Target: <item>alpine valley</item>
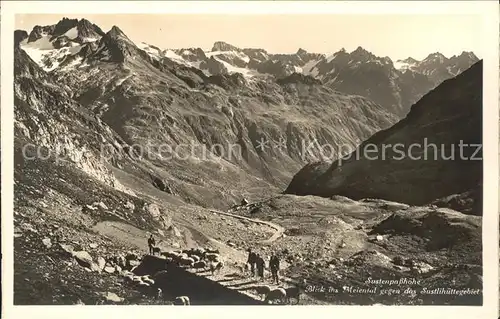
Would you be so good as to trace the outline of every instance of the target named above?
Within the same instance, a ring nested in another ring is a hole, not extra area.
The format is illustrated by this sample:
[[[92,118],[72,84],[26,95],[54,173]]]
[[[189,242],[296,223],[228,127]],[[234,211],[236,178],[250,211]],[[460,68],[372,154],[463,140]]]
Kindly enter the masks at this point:
[[[260,304],[261,285],[242,274],[249,247],[267,257],[273,252],[279,253],[283,288],[303,283],[327,289],[301,289],[299,304],[459,304],[478,305],[482,303],[482,161],[453,158],[387,160],[349,159],[340,163],[339,158],[370,144],[412,144],[427,138],[430,142],[446,146],[447,153],[463,140],[469,145],[482,144],[482,62],[470,51],[448,58],[436,51],[421,61],[410,58],[396,61],[375,55],[360,47],[350,53],[343,49],[333,54],[311,53],[299,48],[296,53],[271,53],[261,48],[241,48],[219,41],[209,50],[198,48],[161,48],[152,43],[132,41],[117,25],[106,31],[90,21],[65,18],[55,24],[14,31],[14,109],[15,119],[14,304],[163,304],[180,295],[187,295],[193,304]],[[187,253],[201,247],[217,250],[225,263],[219,273],[185,267],[165,284],[157,274],[158,266],[172,261],[165,257],[174,250]],[[381,293],[386,287],[373,284],[368,278],[399,279],[405,277],[420,280],[412,293],[400,285],[400,292]],[[445,287],[471,290],[471,294],[421,293],[422,286],[429,290]],[[146,241],[153,234],[161,251],[160,257],[148,255]],[[378,289],[377,293],[356,293],[357,289]],[[153,284],[140,277],[150,274]]]

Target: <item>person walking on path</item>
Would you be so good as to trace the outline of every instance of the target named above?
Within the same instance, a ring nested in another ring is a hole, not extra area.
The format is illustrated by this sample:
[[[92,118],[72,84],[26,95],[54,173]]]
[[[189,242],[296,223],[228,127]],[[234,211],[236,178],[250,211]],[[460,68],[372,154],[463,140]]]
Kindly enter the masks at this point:
[[[152,234],[151,234],[148,240],[149,254],[153,254],[153,248],[154,248],[156,244],[155,239],[154,239]]]
[[[251,274],[253,276],[255,276],[255,268],[257,260],[257,255],[249,247],[248,252],[249,253],[248,256],[247,262],[250,266]]]
[[[264,279],[264,273],[265,263],[264,259],[259,255],[261,254],[257,254],[257,259],[256,263],[258,276],[259,276],[261,281],[262,280]]]
[[[272,280],[277,284],[279,283],[279,265],[280,261],[278,257],[275,253],[271,253],[273,254],[271,255],[269,265],[272,276]]]

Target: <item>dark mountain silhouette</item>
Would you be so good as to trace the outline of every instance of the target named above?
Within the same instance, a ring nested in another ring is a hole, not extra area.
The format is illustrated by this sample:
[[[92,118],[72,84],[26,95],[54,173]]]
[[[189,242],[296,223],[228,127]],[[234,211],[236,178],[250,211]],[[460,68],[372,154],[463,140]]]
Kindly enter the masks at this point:
[[[341,195],[356,199],[367,198],[379,198],[407,203],[414,205],[423,205],[443,197],[473,191],[475,203],[480,204],[482,176],[482,154],[481,150],[482,136],[482,60],[456,77],[445,81],[415,104],[407,116],[392,127],[377,133],[362,143],[348,158],[339,160],[332,164],[324,163],[316,163],[308,165],[295,175],[286,192],[291,194],[324,196]],[[478,204],[472,214],[480,215],[482,211]],[[418,151],[412,151],[411,144],[418,145]],[[401,145],[399,150],[393,145]],[[371,147],[373,150],[363,151]]]

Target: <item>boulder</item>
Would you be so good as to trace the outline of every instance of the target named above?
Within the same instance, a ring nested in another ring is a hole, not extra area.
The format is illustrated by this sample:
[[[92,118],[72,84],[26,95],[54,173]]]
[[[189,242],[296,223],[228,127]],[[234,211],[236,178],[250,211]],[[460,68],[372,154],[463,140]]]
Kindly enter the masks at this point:
[[[116,269],[115,267],[109,266],[105,266],[103,270],[108,273],[112,274],[115,273]]]
[[[98,207],[104,210],[108,210],[109,209],[106,204],[105,204],[101,201],[102,202],[94,203],[93,205]]]
[[[106,262],[104,258],[102,257],[98,257],[97,262],[98,267],[100,270],[101,271],[105,268]]]
[[[92,268],[93,260],[91,256],[88,252],[84,251],[77,251],[79,252],[74,252],[74,257],[78,264],[82,266],[90,269]]]
[[[42,239],[42,243],[44,244],[46,248],[48,248],[52,247],[52,244],[51,239],[46,237],[47,238]]]

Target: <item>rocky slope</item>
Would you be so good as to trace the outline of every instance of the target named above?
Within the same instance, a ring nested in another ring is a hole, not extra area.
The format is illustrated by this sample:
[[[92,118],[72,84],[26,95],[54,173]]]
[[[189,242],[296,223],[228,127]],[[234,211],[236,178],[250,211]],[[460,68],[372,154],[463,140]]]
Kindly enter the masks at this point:
[[[355,199],[364,198],[380,198],[418,205],[426,204],[443,197],[449,198],[436,201],[437,205],[449,205],[467,210],[470,214],[481,215],[482,211],[480,206],[482,173],[482,154],[480,146],[482,142],[482,62],[480,61],[458,76],[444,82],[417,102],[405,118],[390,128],[377,133],[365,141],[350,155],[331,164],[320,162],[308,165],[295,175],[286,192],[292,194],[325,196],[342,195]],[[460,203],[459,196],[454,196],[455,200],[448,196],[463,193],[471,200]]]

